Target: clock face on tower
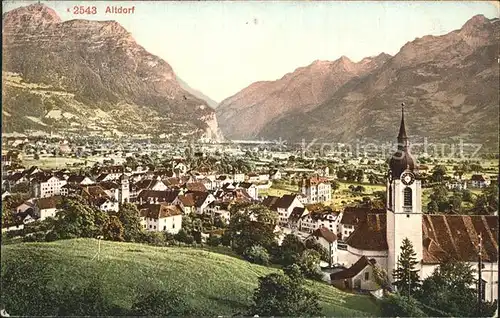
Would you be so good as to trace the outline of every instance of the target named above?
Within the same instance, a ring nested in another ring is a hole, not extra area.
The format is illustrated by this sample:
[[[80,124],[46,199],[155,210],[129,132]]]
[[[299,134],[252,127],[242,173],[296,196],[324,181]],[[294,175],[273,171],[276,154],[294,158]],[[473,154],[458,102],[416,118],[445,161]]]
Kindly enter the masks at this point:
[[[404,185],[410,185],[414,182],[415,178],[413,174],[410,172],[404,172],[401,176],[401,180]]]

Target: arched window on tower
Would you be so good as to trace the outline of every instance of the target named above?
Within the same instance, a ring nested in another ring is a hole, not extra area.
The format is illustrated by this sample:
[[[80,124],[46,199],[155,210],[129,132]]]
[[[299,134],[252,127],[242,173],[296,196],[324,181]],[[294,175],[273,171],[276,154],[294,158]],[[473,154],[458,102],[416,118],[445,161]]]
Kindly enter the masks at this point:
[[[407,186],[404,190],[404,207],[411,207],[412,205],[412,189],[408,187]]]

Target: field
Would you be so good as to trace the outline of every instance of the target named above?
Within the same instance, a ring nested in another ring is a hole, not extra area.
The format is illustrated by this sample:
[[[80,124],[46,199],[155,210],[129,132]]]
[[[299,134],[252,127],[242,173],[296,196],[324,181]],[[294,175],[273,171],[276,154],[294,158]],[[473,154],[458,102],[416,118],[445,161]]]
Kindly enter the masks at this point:
[[[338,209],[342,208],[346,205],[356,201],[357,200],[361,200],[365,197],[369,197],[374,198],[374,193],[378,191],[385,191],[385,185],[351,182],[343,181],[339,181],[340,187],[334,192],[332,196],[333,200],[333,206]],[[350,185],[355,186],[363,186],[366,190],[362,193],[353,193],[349,188]]]
[[[75,239],[46,243],[21,243],[2,246],[2,282],[5,278],[4,274],[5,268],[12,267],[29,268],[18,272],[19,277],[8,277],[15,280],[44,275],[51,277],[50,286],[57,289],[69,286],[84,286],[89,277],[97,275],[104,286],[103,292],[106,298],[119,308],[127,310],[136,299],[138,292],[146,288],[157,288],[168,287],[188,297],[189,306],[199,312],[209,313],[213,315],[230,315],[246,311],[251,301],[253,290],[257,287],[258,277],[277,271],[277,269],[255,265],[236,257],[193,248],[165,247],[156,247],[131,243],[101,242],[100,260],[92,259],[96,253],[98,241],[93,239]],[[325,283],[307,281],[308,288],[318,291],[321,305],[326,316],[358,317],[363,316],[379,316],[379,308],[368,296],[350,294],[339,290]],[[5,298],[14,297],[18,302],[24,295],[24,291],[17,294],[4,289]],[[13,308],[6,308],[10,315],[24,315]]]
[[[91,167],[97,162],[102,163],[106,159],[111,159],[111,157],[108,158],[100,156],[93,156],[86,159],[79,158],[65,157],[47,157],[43,156],[38,160],[33,159],[33,156],[28,156],[22,159],[22,164],[27,167],[36,166],[42,169],[67,169],[71,170],[78,169],[85,167],[85,162],[87,165],[87,167]],[[124,160],[123,158],[113,157],[116,163],[116,164],[120,164]]]

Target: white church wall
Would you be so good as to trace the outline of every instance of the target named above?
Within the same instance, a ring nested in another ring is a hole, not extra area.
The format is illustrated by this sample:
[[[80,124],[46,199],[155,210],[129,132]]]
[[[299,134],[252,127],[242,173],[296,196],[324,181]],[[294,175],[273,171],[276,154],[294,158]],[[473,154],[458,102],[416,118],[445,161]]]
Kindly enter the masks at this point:
[[[347,252],[345,256],[344,255],[346,264],[343,265],[348,267],[352,265],[359,260],[360,257],[364,256],[370,259],[375,259],[378,266],[385,268],[387,267],[387,263],[388,251],[376,251],[360,250],[352,247],[348,245],[347,247],[347,251],[341,251],[343,252]],[[340,255],[339,258],[339,263],[343,263],[340,260]]]

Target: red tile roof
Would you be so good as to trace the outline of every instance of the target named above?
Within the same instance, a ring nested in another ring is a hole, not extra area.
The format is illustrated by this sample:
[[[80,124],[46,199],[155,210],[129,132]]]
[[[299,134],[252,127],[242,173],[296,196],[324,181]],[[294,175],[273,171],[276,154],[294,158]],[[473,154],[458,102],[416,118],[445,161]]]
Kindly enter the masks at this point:
[[[386,234],[386,214],[376,213],[372,214],[370,213],[361,219],[354,232],[350,235],[346,241],[346,244],[357,249],[376,251],[384,251],[388,249]]]
[[[307,179],[301,179],[299,182],[299,187],[307,186],[306,187],[314,186],[320,183],[328,183],[328,179],[323,177],[319,177],[315,176]]]
[[[189,182],[191,183],[186,183],[186,187],[188,191],[196,191],[205,192],[208,190],[202,182]]]
[[[447,257],[451,257],[461,261],[476,261],[478,256],[479,233],[482,237],[482,260],[488,262],[497,261],[498,257],[498,216],[472,215],[424,215],[422,226],[424,241],[423,262],[430,264],[442,262]]]
[[[178,215],[182,215],[181,211],[178,207],[174,205],[164,204],[147,204],[149,205],[144,205],[140,207],[141,216],[143,216],[155,219],[170,217]]]
[[[61,201],[61,197],[59,196],[54,196],[50,197],[47,197],[38,199],[36,204],[40,210],[56,208],[57,204]]]
[[[348,225],[354,225],[358,224],[361,220],[365,219],[368,214],[384,214],[386,213],[385,209],[373,209],[369,207],[345,207],[342,217],[342,219],[340,223]]]
[[[317,229],[312,233],[312,236],[314,236],[318,238],[321,237],[328,241],[330,243],[332,243],[336,241],[337,239],[337,235],[325,227],[321,227]]]

